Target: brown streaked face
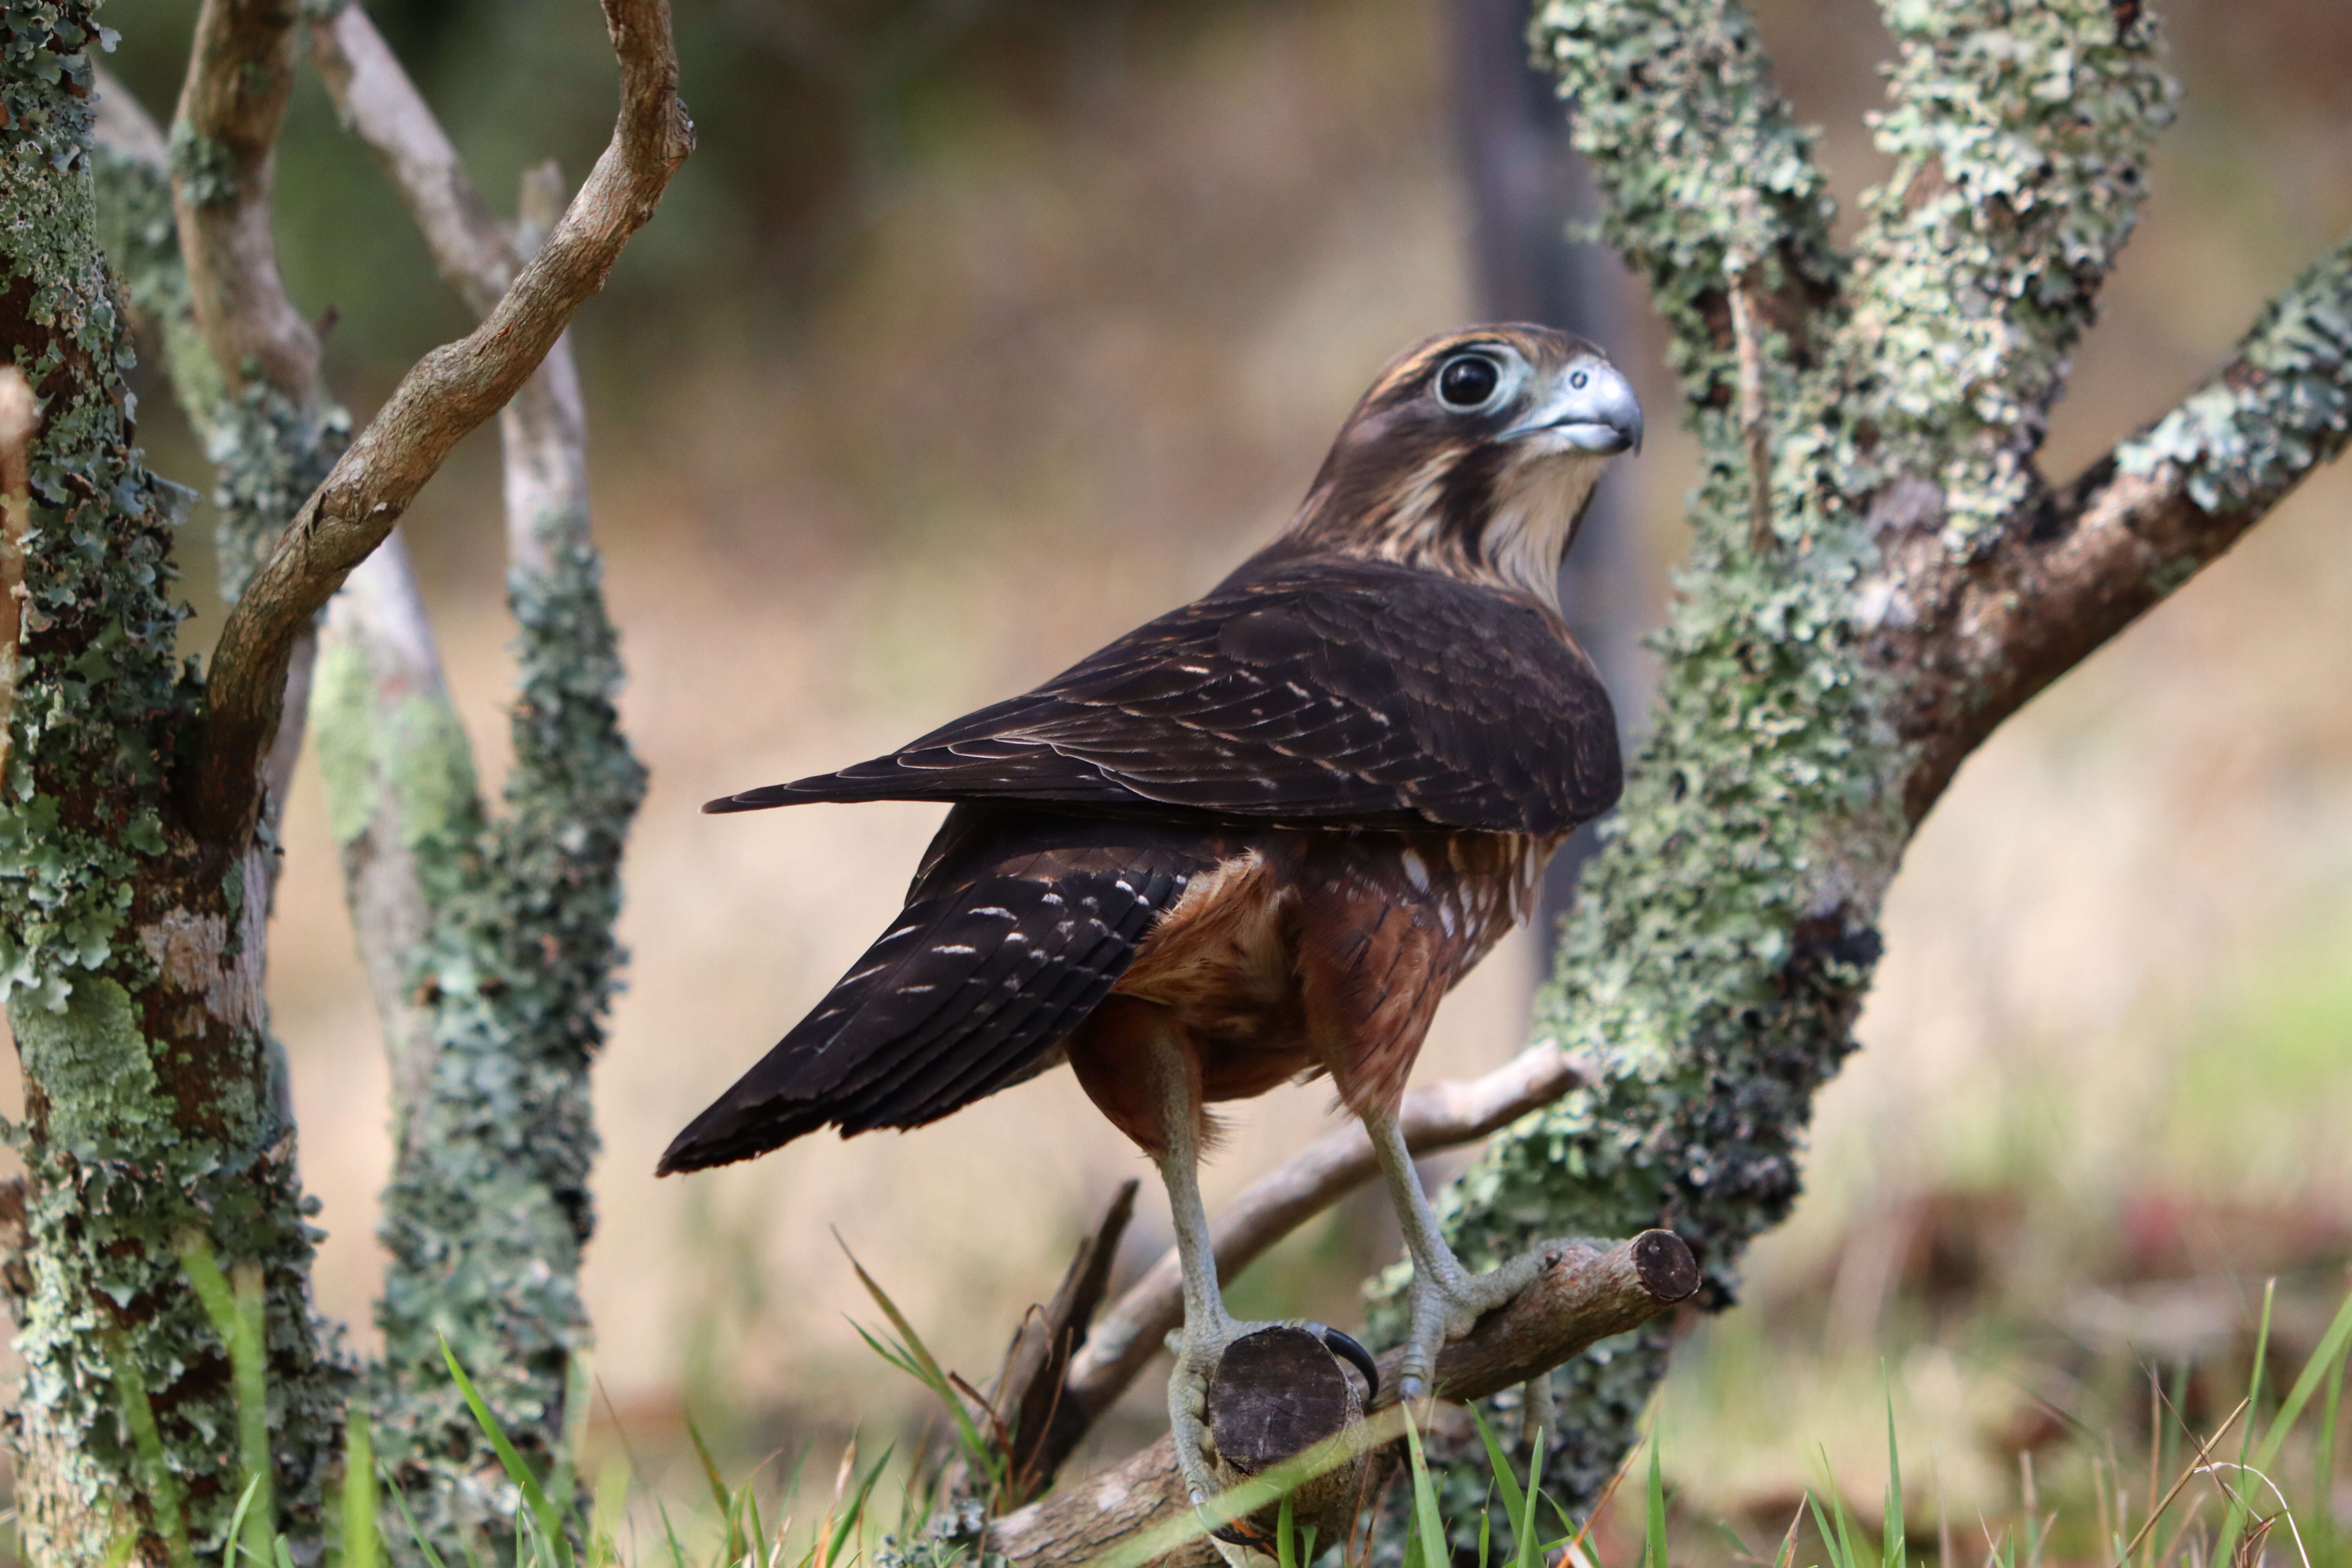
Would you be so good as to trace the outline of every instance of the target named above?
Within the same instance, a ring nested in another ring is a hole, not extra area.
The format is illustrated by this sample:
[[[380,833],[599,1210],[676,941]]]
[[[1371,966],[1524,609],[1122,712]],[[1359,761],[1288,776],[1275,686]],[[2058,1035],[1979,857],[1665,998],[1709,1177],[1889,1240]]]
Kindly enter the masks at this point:
[[[1475,328],[1423,342],[1390,365],[1351,412],[1286,538],[1300,545],[1392,560],[1554,600],[1559,561],[1609,458],[1641,445],[1642,414],[1631,386],[1598,347],[1582,339],[1538,325],[1508,324]]]

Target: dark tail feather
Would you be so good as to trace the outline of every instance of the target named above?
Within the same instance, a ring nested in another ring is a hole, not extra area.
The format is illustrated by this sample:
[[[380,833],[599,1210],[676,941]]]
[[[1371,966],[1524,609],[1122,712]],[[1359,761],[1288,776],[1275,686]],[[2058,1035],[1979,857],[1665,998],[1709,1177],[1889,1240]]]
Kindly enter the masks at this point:
[[[678,1135],[660,1160],[657,1175],[751,1158],[829,1124],[847,1134],[883,1127],[914,1127],[936,1120],[1013,1081],[1085,1019],[1124,972],[1150,923],[1181,894],[1183,876],[1136,868],[1042,876],[988,875],[909,905],[807,1018]]]

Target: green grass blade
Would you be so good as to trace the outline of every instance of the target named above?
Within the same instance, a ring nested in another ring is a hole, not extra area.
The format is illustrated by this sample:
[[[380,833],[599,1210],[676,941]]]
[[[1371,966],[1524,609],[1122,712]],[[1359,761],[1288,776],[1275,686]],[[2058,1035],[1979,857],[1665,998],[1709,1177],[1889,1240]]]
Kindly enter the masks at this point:
[[[224,1275],[206,1236],[193,1228],[177,1233],[173,1243],[202,1306],[230,1360],[237,1419],[240,1479],[249,1507],[239,1510],[248,1528],[232,1537],[247,1554],[266,1568],[271,1560],[275,1517],[267,1400],[266,1320],[262,1271],[257,1264],[237,1264],[231,1278]]]
[[[1486,1452],[1496,1489],[1500,1493],[1507,1519],[1517,1521],[1525,1510],[1525,1499],[1510,1464],[1503,1451],[1496,1437],[1474,1401],[1466,1405]]]
[[[1443,1568],[1451,1561],[1435,1493],[1415,1423],[1409,1416],[1404,1424],[1412,1482],[1416,1528],[1423,1562],[1433,1568]]]
[[[383,1479],[388,1482],[391,1493],[412,1542],[423,1555],[429,1568],[446,1568],[444,1561],[418,1525],[406,1500],[404,1492],[396,1479],[386,1473]]]
[[[2314,1528],[2313,1563],[2315,1568],[2335,1568],[2338,1541],[2334,1507],[2336,1438],[2341,1401],[2345,1386],[2348,1348],[2352,1348],[2352,1336],[2336,1349],[2333,1374],[2328,1376],[2315,1457],[2315,1482],[2312,1517]],[[2352,1310],[2352,1298],[2347,1298],[2347,1310]]]
[[[1654,1432],[1647,1481],[1644,1561],[1648,1568],[1668,1568],[1666,1533],[1666,1521],[1662,1473],[1662,1443]]]
[[[1293,1496],[1286,1493],[1281,1500],[1278,1510],[1276,1534],[1277,1568],[1300,1568],[1294,1548],[1295,1520]]]
[[[850,1504],[840,1515],[824,1557],[824,1568],[831,1568],[839,1561],[841,1549],[848,1535],[862,1519],[872,1489],[892,1455],[892,1448],[887,1448],[867,1471],[853,1495]]]
[[[233,1512],[229,1530],[226,1538],[225,1560],[233,1565],[237,1552],[247,1549],[242,1543],[251,1507],[259,1486],[259,1477],[255,1477],[247,1481]],[[266,1568],[269,1561],[266,1549],[257,1561]]]
[[[2232,1563],[2256,1492],[2248,1477],[2248,1469],[2264,1468],[2269,1459],[2257,1455],[2273,1455],[2266,1439],[2261,1451],[2255,1447],[2254,1429],[2267,1364],[2268,1340],[2277,1284],[2274,1278],[2266,1283],[2249,1386],[2247,1425],[2242,1436],[2238,1468],[2223,1489],[2231,1502],[2210,1561],[2217,1564]],[[2284,1436],[2279,1422],[2274,1421],[2273,1429]]]
[[[1904,1568],[1907,1553],[1907,1537],[1898,1447],[1895,1432],[1890,1378],[1885,1392],[1885,1413],[1889,1470],[1885,1516],[1882,1543],[1882,1568]]]
[[[671,1568],[689,1568],[688,1561],[677,1534],[666,1503],[656,1498],[656,1509],[664,1529],[666,1542],[669,1552]]]
[[[576,1503],[578,1457],[584,1445],[591,1404],[591,1372],[588,1351],[574,1347],[567,1361],[563,1412],[563,1427],[553,1472],[548,1490],[559,1510],[570,1510]]]
[[[1522,1495],[1522,1511],[1514,1516],[1515,1540],[1517,1551],[1516,1568],[1537,1568],[1536,1520],[1535,1503],[1540,1489],[1545,1433],[1538,1429],[1532,1441],[1528,1480]]]
[[[745,1550],[740,1535],[734,1501],[708,1445],[694,1420],[689,1416],[687,1425],[691,1444],[719,1516],[725,1522],[727,1560],[731,1563],[741,1560]]]
[[[570,1568],[572,1560],[570,1543],[554,1508],[539,1481],[486,1405],[444,1335],[440,1342],[443,1357],[467,1406],[510,1479],[517,1485],[535,1521],[559,1562]]]
[[[171,1472],[151,1403],[121,1334],[110,1329],[104,1338],[108,1363],[126,1422],[130,1428],[152,1519],[165,1542],[170,1562],[177,1568],[194,1568],[194,1559],[187,1534],[185,1514],[176,1479]]]
[[[355,1400],[347,1412],[345,1469],[341,1499],[341,1568],[376,1568],[381,1559],[372,1434],[365,1405]]]

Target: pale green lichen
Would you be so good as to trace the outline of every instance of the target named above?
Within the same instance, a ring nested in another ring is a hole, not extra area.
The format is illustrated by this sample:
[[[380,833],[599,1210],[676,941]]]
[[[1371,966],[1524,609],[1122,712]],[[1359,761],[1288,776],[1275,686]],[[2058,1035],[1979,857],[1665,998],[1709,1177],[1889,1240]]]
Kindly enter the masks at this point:
[[[478,871],[464,889],[441,900],[418,967],[431,1006],[436,1057],[426,1093],[407,1110],[380,1233],[390,1255],[379,1321],[385,1341],[377,1405],[385,1458],[415,1483],[427,1536],[445,1542],[512,1520],[511,1489],[483,1485],[490,1455],[439,1360],[445,1334],[525,1452],[544,1462],[562,1442],[569,1363],[589,1342],[578,1262],[594,1225],[588,1175],[596,1150],[589,1076],[624,954],[614,938],[622,847],[644,788],[644,771],[625,744],[614,704],[623,673],[584,516],[542,520],[551,565],[543,576],[518,571],[510,584],[521,683],[510,717],[515,753],[501,820],[483,836]]]
[[[2310,468],[2340,455],[2352,433],[2352,241],[2347,241],[2303,272],[2270,304],[2242,342],[2231,372],[2196,392],[2147,433],[2117,451],[2118,470],[2144,478],[2168,465],[2179,469],[2191,500],[2209,512],[2243,511],[2266,506]]]
[[[1871,220],[1858,245],[1853,298],[1855,411],[1885,437],[1898,437],[1915,472],[1935,477],[1946,490],[1946,526],[1955,545],[1983,532],[2027,503],[2041,481],[2031,468],[2074,343],[2096,316],[2096,292],[2133,230],[2146,186],[2141,173],[2153,141],[2170,121],[2178,89],[2159,63],[2156,22],[2150,14],[2125,20],[2104,0],[2018,6],[2002,0],[1888,0],[1882,9],[1899,48],[1888,110],[1871,117],[1877,146],[1895,161],[1890,180],[1864,197]]]
[[[1923,476],[1937,492],[1949,550],[1965,551],[1985,519],[2015,515],[2065,351],[2091,318],[2090,297],[2131,227],[2139,158],[2171,103],[2146,23],[2125,25],[2094,0],[2029,8],[1889,1],[1889,23],[1904,50],[1879,137],[1899,163],[1851,267],[1830,248],[1822,179],[1779,97],[1746,9],[1714,0],[1551,0],[1538,10],[1536,47],[1575,100],[1576,134],[1607,200],[1601,229],[1653,286],[1701,449],[1692,551],[1666,629],[1654,725],[1564,935],[1557,982],[1539,998],[1535,1026],[1590,1066],[1591,1082],[1497,1137],[1440,1203],[1465,1257],[1496,1258],[1548,1235],[1619,1236],[1664,1224],[1690,1241],[1706,1274],[1706,1305],[1729,1302],[1745,1246],[1794,1202],[1812,1095],[1853,1047],[1851,1027],[1878,957],[1877,910],[1910,828],[1902,795],[1910,758],[1885,721],[1893,689],[1867,655],[1854,590],[1881,567],[1872,503],[1898,476]],[[1664,1363],[1664,1330],[1656,1327],[1584,1355],[1559,1373],[1563,1417],[1546,1459],[1559,1496],[1589,1500],[1619,1464]],[[1755,548],[1727,279],[1746,268],[1757,291],[1774,540]],[[1476,1462],[1451,1466],[1447,1484],[1475,1504]]]
[[[87,5],[10,5],[0,30],[0,321],[10,352],[47,405],[34,454],[24,641],[0,817],[0,968],[26,1076],[26,1239],[9,1281],[26,1370],[11,1427],[26,1545],[36,1561],[99,1563],[133,1523],[142,1558],[162,1553],[113,1399],[120,1373],[146,1387],[195,1542],[215,1551],[235,1498],[234,1424],[221,1346],[186,1287],[171,1237],[200,1225],[221,1255],[265,1266],[283,1522],[298,1541],[315,1541],[322,1479],[335,1452],[341,1376],[308,1312],[311,1244],[266,1039],[248,1019],[217,1015],[213,1000],[236,989],[209,968],[237,963],[245,867],[189,840],[178,824],[172,776],[199,713],[201,689],[178,658],[172,535],[184,493],[146,473],[131,438],[124,326],[97,246],[97,175],[88,145],[90,23]],[[127,209],[110,226],[126,238],[137,226]]]

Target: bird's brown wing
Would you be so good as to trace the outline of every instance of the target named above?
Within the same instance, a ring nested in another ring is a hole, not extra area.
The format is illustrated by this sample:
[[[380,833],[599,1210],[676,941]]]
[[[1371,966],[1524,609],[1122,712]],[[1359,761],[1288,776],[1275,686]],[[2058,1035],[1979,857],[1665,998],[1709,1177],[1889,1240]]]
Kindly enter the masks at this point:
[[[671,1142],[658,1173],[709,1167],[755,1156],[826,1125],[844,1133],[923,1125],[1036,1072],[1125,972],[1150,924],[1181,898],[1188,879],[1214,863],[1205,853],[1146,823],[1106,825],[999,807],[961,805],[942,826],[899,916],[803,1021]]]
[[[704,808],[723,813],[806,802],[908,799],[1031,801],[1106,812],[1193,813],[1327,826],[1439,826],[1542,834],[1562,833],[1607,811],[1621,789],[1621,762],[1611,703],[1589,660],[1533,605],[1492,590],[1381,563],[1312,558],[1242,573],[1210,595],[1121,638],[1034,690],[962,718],[890,754],[838,772],[721,798]]]

